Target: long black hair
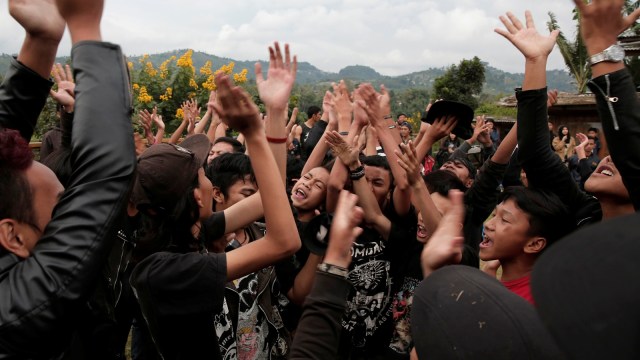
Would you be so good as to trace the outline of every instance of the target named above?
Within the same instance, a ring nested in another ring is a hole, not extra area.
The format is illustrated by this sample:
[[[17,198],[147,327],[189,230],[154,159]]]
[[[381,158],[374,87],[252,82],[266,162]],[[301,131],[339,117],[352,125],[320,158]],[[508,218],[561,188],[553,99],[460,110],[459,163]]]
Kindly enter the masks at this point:
[[[566,136],[565,143],[570,143],[571,136],[569,130],[567,126],[561,125],[558,130],[558,137],[561,141],[564,135],[562,132],[565,127],[568,131]]]

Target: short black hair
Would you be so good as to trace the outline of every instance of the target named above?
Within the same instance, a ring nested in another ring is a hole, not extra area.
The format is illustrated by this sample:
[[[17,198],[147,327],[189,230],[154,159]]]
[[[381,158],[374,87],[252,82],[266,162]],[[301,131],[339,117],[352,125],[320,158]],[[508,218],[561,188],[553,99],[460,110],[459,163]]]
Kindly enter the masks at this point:
[[[317,113],[321,112],[321,108],[317,106],[313,105],[309,107],[308,106],[307,113],[308,118],[310,118],[317,114]]]
[[[231,137],[225,137],[227,136],[223,137],[219,137],[215,139],[212,145],[222,142],[229,144],[233,147],[233,151],[236,153],[244,153],[245,151],[245,147],[237,140]]]
[[[461,164],[467,168],[469,173],[469,177],[474,180],[476,175],[477,170],[476,168],[470,160],[465,156],[458,156],[448,159],[445,163],[449,162],[453,162],[455,164]]]
[[[243,153],[225,153],[215,158],[206,169],[205,173],[214,186],[218,187],[223,194],[223,195],[228,196],[228,189],[235,183],[240,180],[244,181],[247,176],[249,176],[251,182],[255,182],[255,178],[249,157]]]
[[[598,128],[592,127],[590,127],[587,132],[592,131],[596,133],[600,133],[599,132]]]
[[[363,165],[377,167],[382,168],[388,171],[390,176],[390,186],[392,186],[394,182],[394,178],[389,164],[386,156],[372,155],[361,157],[360,161]]]
[[[402,113],[398,113],[397,115],[398,119],[400,116],[404,116],[407,117],[407,115],[406,114],[401,112]]]
[[[507,187],[499,196],[497,201],[500,203],[512,199],[521,210],[527,214],[530,225],[528,234],[532,236],[540,236],[545,238],[547,243],[545,249],[561,238],[565,236],[575,229],[575,223],[568,208],[560,199],[556,194],[545,190],[535,189],[519,186]]]
[[[448,191],[456,189],[465,192],[467,189],[460,179],[453,174],[447,171],[434,171],[423,176],[424,181],[430,194],[433,193],[437,193],[443,196],[448,196]]]

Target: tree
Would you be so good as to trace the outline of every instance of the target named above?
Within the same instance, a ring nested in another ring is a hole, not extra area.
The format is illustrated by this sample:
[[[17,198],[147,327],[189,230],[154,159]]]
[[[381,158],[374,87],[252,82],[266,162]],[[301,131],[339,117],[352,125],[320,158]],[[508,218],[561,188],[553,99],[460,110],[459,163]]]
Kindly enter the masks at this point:
[[[589,57],[581,36],[580,29],[580,15],[574,7],[574,15],[573,19],[576,20],[576,33],[574,42],[569,42],[561,30],[558,36],[556,42],[567,67],[569,71],[575,79],[578,93],[584,93],[586,90],[586,86],[591,76],[591,70],[589,62]],[[556,30],[560,30],[556,17],[552,12],[548,13],[550,19],[547,25],[550,31]]]
[[[587,89],[586,85],[591,77],[591,71],[588,54],[580,33],[580,15],[575,7],[572,13],[574,13],[573,20],[576,21],[576,33],[574,42],[568,41],[561,31],[556,41],[567,67],[575,80],[578,93],[584,93]],[[633,57],[626,57],[625,64],[633,76],[636,84],[640,83],[640,59],[637,56]],[[640,6],[640,1],[635,1],[625,0],[623,10],[626,15],[631,13]],[[548,12],[550,20],[547,24],[550,31],[560,29],[555,16],[552,12]],[[635,23],[626,33],[640,35],[640,24]]]
[[[466,104],[474,109],[478,107],[479,103],[477,98],[481,93],[485,79],[485,68],[477,56],[470,60],[463,59],[458,65],[453,65],[446,70],[445,74],[435,79],[433,88],[434,98],[461,102]]]

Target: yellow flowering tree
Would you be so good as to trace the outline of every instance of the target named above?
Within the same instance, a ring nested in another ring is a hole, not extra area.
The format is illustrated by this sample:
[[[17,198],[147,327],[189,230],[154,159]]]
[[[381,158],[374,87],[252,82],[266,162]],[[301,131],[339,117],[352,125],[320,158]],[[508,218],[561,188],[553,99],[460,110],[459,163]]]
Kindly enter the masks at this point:
[[[130,60],[127,64],[132,76],[132,87],[135,112],[145,109],[150,110],[157,105],[158,113],[162,115],[167,128],[166,133],[171,134],[184,118],[180,107],[183,101],[196,98],[204,111],[210,92],[216,89],[214,78],[216,74],[223,72],[231,76],[236,84],[245,84],[247,80],[248,69],[243,69],[234,74],[234,62],[227,63],[214,70],[212,61],[207,61],[196,71],[193,60],[194,51],[190,49],[165,59],[158,59],[146,54],[134,62]]]

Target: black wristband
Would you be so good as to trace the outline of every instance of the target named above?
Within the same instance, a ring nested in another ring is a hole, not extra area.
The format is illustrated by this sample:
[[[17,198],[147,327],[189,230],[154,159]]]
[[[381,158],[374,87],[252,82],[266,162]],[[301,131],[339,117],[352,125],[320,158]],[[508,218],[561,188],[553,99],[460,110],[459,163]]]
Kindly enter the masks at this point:
[[[364,168],[362,165],[352,171],[350,171],[350,179],[353,180],[358,180],[362,178],[365,174]]]
[[[342,131],[338,133],[340,134],[338,135],[345,136],[346,136],[350,133],[347,131]]]

